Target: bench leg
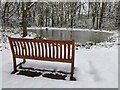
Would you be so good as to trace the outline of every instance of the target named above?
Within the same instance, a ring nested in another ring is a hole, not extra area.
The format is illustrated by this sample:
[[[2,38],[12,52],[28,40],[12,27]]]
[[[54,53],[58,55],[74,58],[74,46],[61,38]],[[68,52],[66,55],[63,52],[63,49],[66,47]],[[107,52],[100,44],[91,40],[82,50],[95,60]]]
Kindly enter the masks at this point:
[[[16,62],[16,58],[13,58],[14,70],[15,71],[17,71]]]
[[[74,80],[73,73],[74,75],[74,63],[71,63],[71,75],[70,80]]]
[[[13,72],[10,74],[13,74],[17,72],[16,60],[15,56],[14,58],[13,56]]]
[[[26,61],[24,57],[23,62],[24,64]]]

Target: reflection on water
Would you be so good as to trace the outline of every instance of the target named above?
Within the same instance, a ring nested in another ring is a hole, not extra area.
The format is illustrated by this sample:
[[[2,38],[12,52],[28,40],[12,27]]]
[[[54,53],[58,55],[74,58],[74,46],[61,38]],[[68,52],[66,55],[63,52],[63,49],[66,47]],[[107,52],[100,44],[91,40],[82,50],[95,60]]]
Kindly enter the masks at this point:
[[[103,32],[99,32],[87,31],[77,31],[67,30],[69,31],[65,30],[31,30],[38,34],[40,34],[46,37],[46,38],[56,40],[54,39],[65,40],[75,40],[76,42],[85,43],[90,41],[98,43],[104,41],[108,40],[108,38],[111,34]]]

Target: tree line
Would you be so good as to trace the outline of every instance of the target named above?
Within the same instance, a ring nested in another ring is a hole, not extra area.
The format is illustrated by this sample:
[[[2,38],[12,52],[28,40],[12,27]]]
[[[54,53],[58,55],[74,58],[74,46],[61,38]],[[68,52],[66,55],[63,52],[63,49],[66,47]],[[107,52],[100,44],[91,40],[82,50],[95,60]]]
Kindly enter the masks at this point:
[[[25,36],[27,35],[27,31],[26,27],[30,27],[34,26],[41,27],[58,27],[75,28],[79,28],[98,29],[117,29],[120,23],[120,2],[3,2],[5,3],[1,3],[0,9],[2,25],[3,28],[10,27],[20,27],[20,25],[23,29],[23,36]]]

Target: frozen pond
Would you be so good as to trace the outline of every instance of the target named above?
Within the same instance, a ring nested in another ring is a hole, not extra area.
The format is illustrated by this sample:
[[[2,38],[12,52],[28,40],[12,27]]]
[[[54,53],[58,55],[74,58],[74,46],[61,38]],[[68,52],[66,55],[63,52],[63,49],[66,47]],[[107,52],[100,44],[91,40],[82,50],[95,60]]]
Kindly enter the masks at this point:
[[[108,39],[112,34],[111,33],[103,32],[90,31],[86,31],[72,30],[53,30],[39,29],[31,30],[33,29],[29,30],[33,32],[34,32],[43,36],[49,39],[51,39],[56,40],[54,39],[63,40],[75,40],[77,42],[81,43],[85,43],[91,41],[97,43],[104,42],[102,41],[107,41]]]

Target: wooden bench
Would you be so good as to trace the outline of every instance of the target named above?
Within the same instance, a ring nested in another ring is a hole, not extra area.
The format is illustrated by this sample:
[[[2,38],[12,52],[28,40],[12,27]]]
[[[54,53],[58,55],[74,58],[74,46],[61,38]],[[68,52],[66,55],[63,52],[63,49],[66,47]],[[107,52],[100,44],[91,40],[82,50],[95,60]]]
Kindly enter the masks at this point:
[[[49,61],[62,62],[67,63],[71,63],[71,75],[70,79],[72,80],[73,79],[74,67],[74,63],[75,49],[75,45],[74,40],[50,40],[38,39],[34,39],[18,38],[14,38],[8,37],[10,44],[11,49],[13,57],[13,63],[14,71],[12,72],[16,72],[17,71],[17,67],[21,64],[25,63],[26,61],[26,59],[41,60]],[[23,62],[17,65],[16,64],[16,58],[23,58]]]

